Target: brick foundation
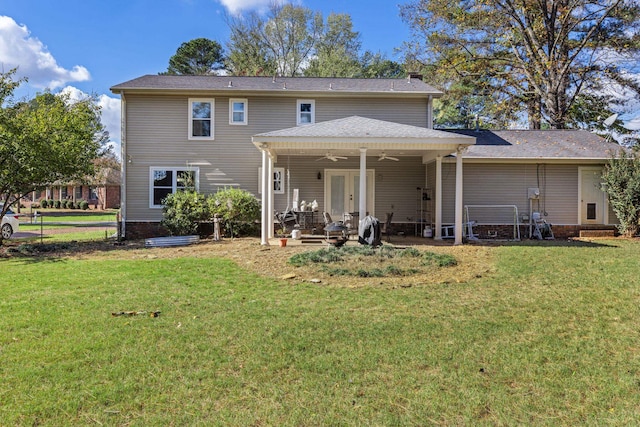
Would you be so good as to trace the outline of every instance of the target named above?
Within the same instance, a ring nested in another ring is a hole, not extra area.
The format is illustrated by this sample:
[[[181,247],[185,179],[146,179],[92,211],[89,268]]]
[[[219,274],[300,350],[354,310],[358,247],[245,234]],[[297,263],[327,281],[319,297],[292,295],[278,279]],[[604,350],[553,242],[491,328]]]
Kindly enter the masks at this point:
[[[125,230],[125,238],[128,240],[132,240],[148,238],[155,237],[161,237],[168,236],[169,234],[168,230],[160,225],[160,223],[156,222],[127,222]]]

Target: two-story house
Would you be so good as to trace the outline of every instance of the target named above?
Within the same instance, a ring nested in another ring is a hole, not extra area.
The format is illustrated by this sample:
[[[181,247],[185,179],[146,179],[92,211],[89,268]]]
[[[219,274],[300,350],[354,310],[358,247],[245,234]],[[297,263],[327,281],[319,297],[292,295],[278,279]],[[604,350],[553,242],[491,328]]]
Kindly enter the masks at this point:
[[[531,210],[544,211],[550,221],[574,231],[583,226],[602,226],[610,223],[604,192],[591,191],[598,179],[596,171],[608,160],[613,145],[588,132],[578,131],[447,132],[433,129],[432,101],[443,94],[414,75],[404,79],[374,79],[148,75],[111,87],[122,100],[122,219],[127,238],[156,235],[161,217],[162,198],[186,185],[193,185],[202,193],[212,193],[223,187],[236,186],[256,194],[262,201],[262,243],[274,235],[274,210],[282,211],[304,201],[317,201],[320,212],[325,211],[338,220],[345,213],[383,217],[392,212],[395,225],[419,233],[424,224],[433,225],[435,238],[451,235],[460,244],[467,212],[482,219],[481,223],[496,227],[526,220]],[[597,201],[584,203],[587,186]]]

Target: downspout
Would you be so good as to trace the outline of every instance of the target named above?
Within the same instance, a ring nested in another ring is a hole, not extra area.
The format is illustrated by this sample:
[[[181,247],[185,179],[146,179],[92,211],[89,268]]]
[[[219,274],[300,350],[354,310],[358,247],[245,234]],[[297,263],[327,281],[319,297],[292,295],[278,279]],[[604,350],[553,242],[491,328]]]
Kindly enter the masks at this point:
[[[125,94],[121,91],[121,172],[121,187],[120,191],[121,195],[120,212],[120,238],[124,238],[126,235],[126,217],[127,185],[126,187],[127,166],[130,159],[127,154],[126,149],[126,99]],[[103,203],[103,209],[106,202],[106,185],[105,187],[105,199]]]

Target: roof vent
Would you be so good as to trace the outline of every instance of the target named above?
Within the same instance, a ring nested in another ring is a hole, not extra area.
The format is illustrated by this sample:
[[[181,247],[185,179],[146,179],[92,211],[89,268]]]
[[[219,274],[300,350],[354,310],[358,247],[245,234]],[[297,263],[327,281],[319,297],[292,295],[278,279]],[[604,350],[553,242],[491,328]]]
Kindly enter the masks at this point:
[[[231,88],[233,87],[233,85],[232,81],[229,81],[228,87]]]
[[[286,82],[284,82],[283,85],[283,89],[287,89],[286,84]]]
[[[332,83],[330,83],[329,88],[331,90],[333,90]]]

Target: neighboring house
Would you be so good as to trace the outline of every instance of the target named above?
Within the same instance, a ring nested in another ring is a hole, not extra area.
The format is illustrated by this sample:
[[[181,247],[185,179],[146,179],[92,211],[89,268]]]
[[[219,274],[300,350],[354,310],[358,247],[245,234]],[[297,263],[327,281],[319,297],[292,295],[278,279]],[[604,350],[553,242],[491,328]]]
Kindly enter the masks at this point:
[[[209,76],[170,76],[148,75],[111,87],[122,99],[122,153],[124,177],[122,196],[123,229],[129,239],[161,233],[162,198],[192,183],[202,193],[212,193],[221,188],[235,186],[251,192],[262,199],[262,241],[265,245],[274,234],[273,213],[293,207],[296,202],[317,200],[320,212],[327,211],[337,220],[346,212],[362,216],[370,214],[382,219],[392,211],[394,228],[418,234],[426,224],[434,226],[436,239],[452,230],[457,244],[462,240],[465,205],[517,205],[528,214],[527,189],[538,186],[544,199],[536,199],[535,209],[546,209],[548,222],[560,221],[574,230],[593,223],[579,220],[578,183],[586,167],[601,167],[609,157],[603,150],[576,151],[570,158],[558,157],[556,149],[547,156],[538,151],[521,155],[518,142],[503,137],[504,143],[515,149],[498,159],[482,157],[485,139],[482,132],[455,133],[432,129],[432,101],[443,94],[414,76],[399,79],[291,78]],[[586,132],[549,132],[558,137],[557,143],[593,144],[595,140],[609,147],[603,140]],[[562,216],[555,204],[555,191],[562,193]],[[603,214],[598,225],[606,225],[611,221]],[[576,203],[570,207],[566,194],[571,194]],[[319,216],[310,220],[318,224],[323,219]],[[555,181],[556,168],[563,179]],[[546,187],[539,179],[546,176]]]
[[[87,201],[90,207],[98,209],[117,209],[120,207],[121,177],[120,171],[112,168],[100,168],[94,176],[89,177],[82,182],[57,182],[50,186],[44,190],[31,193],[27,203],[39,203],[42,199],[51,200],[71,200],[75,202],[83,200]]]

